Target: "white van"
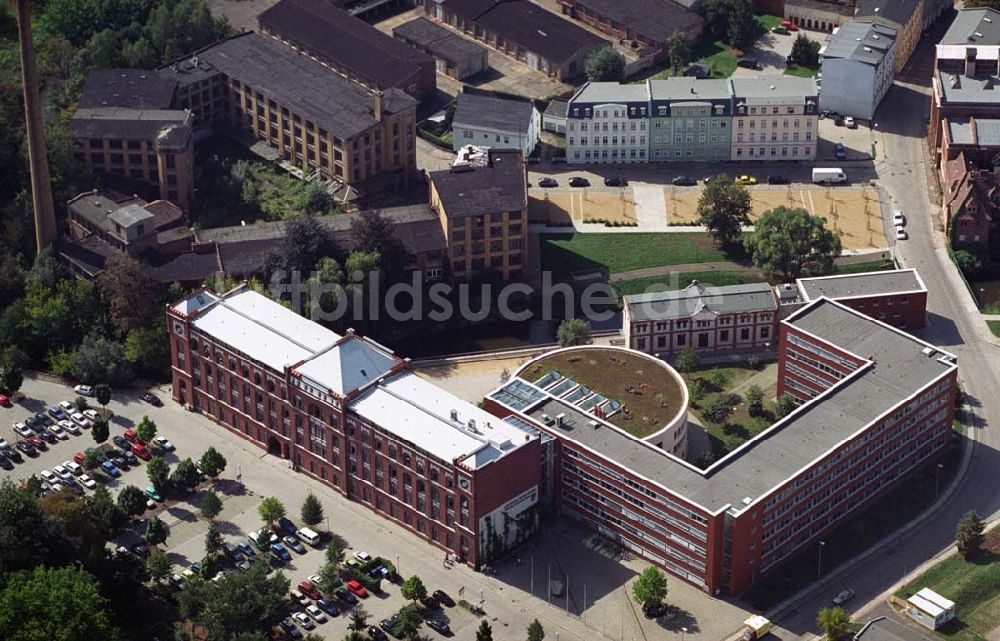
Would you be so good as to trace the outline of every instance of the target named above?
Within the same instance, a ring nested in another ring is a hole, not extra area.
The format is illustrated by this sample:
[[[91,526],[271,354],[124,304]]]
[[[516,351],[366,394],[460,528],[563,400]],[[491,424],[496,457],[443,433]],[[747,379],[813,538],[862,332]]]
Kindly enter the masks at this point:
[[[814,168],[812,171],[812,182],[818,184],[823,184],[846,183],[847,179],[845,172],[840,168]]]
[[[298,538],[313,547],[318,547],[320,542],[320,535],[314,531],[307,527],[302,527],[297,530],[296,535]]]

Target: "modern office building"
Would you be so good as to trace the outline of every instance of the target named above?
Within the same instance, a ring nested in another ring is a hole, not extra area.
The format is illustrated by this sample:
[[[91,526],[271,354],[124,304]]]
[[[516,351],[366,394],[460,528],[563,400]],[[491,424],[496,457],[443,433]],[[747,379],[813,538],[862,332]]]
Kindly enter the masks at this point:
[[[447,25],[548,76],[563,81],[579,76],[584,73],[584,61],[590,53],[607,47],[611,44],[599,36],[527,0],[506,0],[502,2],[491,0],[424,0],[423,5],[427,16]]]
[[[428,173],[430,192],[429,205],[438,216],[450,254],[451,271],[456,280],[465,281],[492,273],[507,281],[523,278],[526,261],[528,230],[527,203],[527,179],[524,159],[519,151],[467,148],[460,153],[455,165],[448,169]]]
[[[453,147],[456,152],[468,145],[497,149],[519,149],[525,158],[531,155],[537,145],[541,129],[541,115],[531,101],[510,99],[465,92],[456,97],[457,102],[452,121]]]
[[[459,80],[465,79],[485,71],[489,68],[488,59],[488,49],[422,16],[393,28],[393,36],[411,46],[434,57],[436,71]]]
[[[622,84],[611,82],[588,82],[572,97],[567,107],[566,155],[568,163],[646,163],[649,146],[647,140],[649,121],[649,84]]]
[[[823,537],[829,531],[940,454],[951,440],[957,373],[955,357],[906,333],[823,297],[799,309],[780,323],[778,394],[789,393],[801,403],[796,410],[704,470],[611,424],[605,417],[547,389],[545,380],[532,380],[527,366],[484,399],[484,408],[503,420],[517,419],[552,438],[550,467],[543,468],[540,484],[554,486],[554,510],[580,521],[641,557],[713,595],[741,592]]]
[[[291,461],[296,470],[330,486],[346,498],[362,504],[475,568],[526,538],[536,528],[540,450],[539,432],[516,420],[503,421],[411,373],[406,362],[384,346],[349,331],[342,336],[328,330],[243,285],[220,296],[204,290],[166,308],[171,347],[172,399],[267,452]]]
[[[587,83],[570,99],[567,108],[566,154],[568,163],[622,163],[738,160],[743,161],[808,160],[814,159],[818,142],[818,89],[814,79],[773,75],[719,80],[684,77],[647,81],[643,84]]]
[[[374,92],[331,71],[325,66],[267,36],[249,31],[212,45],[159,71],[162,76],[176,81],[182,106],[197,107],[184,103],[187,96],[220,93],[221,99],[212,102],[198,117],[210,123],[224,123],[275,149],[280,157],[307,172],[314,171],[326,178],[352,186],[364,183],[375,188],[408,186],[414,180],[416,165],[415,144],[416,100],[397,88]]]
[[[689,77],[675,77],[670,79],[649,81],[650,103],[649,148],[648,159],[652,162],[711,161],[725,161],[731,157],[732,106],[731,89],[729,80],[701,80]]]
[[[194,144],[192,137],[193,114],[179,103],[176,96],[176,82],[158,77],[155,72],[130,69],[107,69],[92,72],[85,82],[77,108],[69,123],[75,159],[83,163],[89,172],[107,176],[124,191],[129,187],[147,197],[169,200],[188,212],[193,198]]]
[[[820,94],[820,109],[867,120],[873,119],[876,110],[893,82],[895,74],[895,29],[877,23],[857,20],[847,22],[836,29],[820,52],[823,90]]]
[[[731,160],[742,161],[811,160],[815,158],[818,144],[818,88],[814,79],[779,75],[745,78],[732,78],[733,104],[732,147]]]
[[[915,268],[804,278],[798,279],[794,286],[784,285],[777,288],[783,316],[785,308],[790,304],[808,303],[823,297],[828,298],[892,326],[910,331],[922,328],[926,323],[927,288]],[[794,298],[789,293],[794,291]]]

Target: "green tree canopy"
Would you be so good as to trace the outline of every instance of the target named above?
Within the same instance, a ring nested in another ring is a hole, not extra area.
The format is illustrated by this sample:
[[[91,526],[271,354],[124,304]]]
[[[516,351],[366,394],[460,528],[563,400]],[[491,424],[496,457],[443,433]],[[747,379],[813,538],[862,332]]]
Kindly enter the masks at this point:
[[[543,641],[545,637],[545,633],[542,625],[536,617],[529,625],[527,631],[527,641]]]
[[[110,428],[107,420],[102,416],[100,416],[94,420],[91,430],[91,435],[95,442],[99,444],[107,441],[110,436]]]
[[[6,365],[0,372],[0,390],[10,395],[12,395],[19,391],[24,381],[23,371],[18,367],[14,365]]]
[[[404,598],[414,602],[419,601],[427,596],[427,590],[419,576],[413,575],[404,581],[401,587],[401,594]]]
[[[95,334],[87,334],[77,349],[72,368],[72,374],[81,381],[87,384],[108,383],[119,385],[129,382],[132,376],[130,368],[124,356],[124,348],[120,343]]]
[[[146,511],[146,496],[139,488],[133,485],[126,485],[119,493],[117,497],[117,506],[129,517],[141,515]]]
[[[414,641],[419,638],[419,628],[423,621],[423,618],[417,608],[411,604],[400,609],[399,616],[395,627],[395,631],[400,637]]]
[[[679,353],[676,360],[676,369],[683,373],[690,373],[696,370],[700,367],[700,358],[697,352],[692,345],[688,344]]]
[[[704,226],[715,241],[723,246],[729,246],[737,241],[744,225],[748,225],[752,206],[749,192],[745,186],[736,184],[725,174],[721,174],[708,181],[699,199],[696,212],[698,223]]]
[[[150,328],[142,327],[132,329],[127,335],[124,346],[124,355],[126,360],[135,371],[152,376],[159,376],[169,371],[170,361],[170,345],[165,325],[161,324]]]
[[[348,626],[349,630],[361,633],[366,630],[370,616],[362,605],[358,605],[352,609]]]
[[[104,408],[111,400],[111,387],[105,383],[100,383],[95,386],[95,400]]]
[[[166,524],[160,519],[154,516],[147,521],[147,526],[143,536],[144,540],[151,545],[162,543],[165,541],[169,533]]]
[[[775,411],[776,418],[782,418],[788,415],[795,409],[796,405],[794,397],[787,393],[785,393],[777,400]]]
[[[157,432],[157,427],[155,422],[145,415],[144,415],[135,428],[136,437],[143,442],[147,444],[151,443]]]
[[[205,518],[214,519],[222,511],[222,503],[217,493],[213,490],[208,490],[202,500],[199,507],[202,514]]]
[[[108,307],[111,317],[120,337],[124,338],[133,330],[162,324],[162,310],[161,303],[163,296],[162,285],[152,279],[136,260],[124,253],[116,253],[106,261],[104,269],[98,277],[97,281]]]
[[[204,474],[210,477],[215,478],[225,469],[227,462],[224,456],[213,447],[209,447],[203,454],[200,460],[201,469]]]
[[[332,534],[331,539],[328,544],[325,551],[325,557],[327,562],[337,565],[343,562],[347,543],[342,537],[336,534]]]
[[[106,600],[101,594],[99,583],[93,576],[78,566],[54,568],[39,566],[30,571],[20,571],[8,576],[0,593],[0,637],[7,641],[92,641],[96,639],[115,641],[123,637],[115,625]]]
[[[89,509],[94,516],[101,524],[107,536],[119,530],[126,520],[126,514],[117,504],[107,487],[99,484],[90,495],[85,499]]]
[[[169,464],[159,456],[154,456],[147,464],[147,475],[152,485],[161,495],[165,493],[169,485],[170,468]]]
[[[476,641],[493,641],[492,632],[492,628],[487,620],[483,619],[476,631]]]
[[[733,413],[734,409],[731,395],[727,394],[717,394],[708,401],[702,409],[702,414],[705,419],[717,425],[723,425]]]
[[[675,73],[682,71],[691,59],[691,50],[686,37],[686,34],[682,32],[676,32],[667,40],[667,48],[670,65]]]
[[[319,524],[324,519],[324,514],[322,505],[318,499],[313,493],[309,492],[306,496],[301,507],[300,514],[302,522],[306,525],[311,527]]]
[[[219,581],[205,581],[198,578],[191,580],[177,596],[181,616],[189,618],[205,627],[210,639],[227,639],[237,634],[272,628],[283,617],[286,610],[285,600],[290,586],[289,581],[280,571],[268,576],[270,569],[266,563],[253,563],[249,572],[224,575]]]
[[[981,518],[974,509],[964,514],[958,523],[956,530],[956,543],[958,550],[966,560],[974,558],[982,552],[982,545],[985,540],[985,525]]]
[[[825,218],[812,216],[805,209],[780,206],[763,214],[755,225],[755,231],[745,242],[746,250],[752,255],[755,266],[770,274],[780,273],[788,282],[806,274],[812,275],[828,273],[833,269],[835,257],[839,255],[842,247],[840,237],[825,227]]]
[[[799,33],[792,45],[791,58],[794,63],[801,66],[814,67],[818,66],[819,62],[819,52],[822,46],[819,42],[812,40],[802,33]]]
[[[759,417],[763,412],[763,403],[764,395],[762,390],[759,385],[753,384],[749,384],[744,391],[743,396],[746,403],[748,412],[751,417]]]
[[[557,340],[560,347],[566,347],[591,344],[592,342],[590,325],[586,320],[573,318],[565,320],[561,322],[557,331]]]
[[[190,458],[186,458],[178,463],[170,477],[170,484],[176,489],[189,491],[195,488],[200,481],[201,477],[193,462]]]
[[[270,496],[263,498],[258,507],[259,515],[269,528],[279,519],[285,516],[286,511],[282,502],[276,497]]]
[[[817,614],[817,624],[824,632],[829,641],[835,641],[847,633],[850,619],[843,609],[839,607],[833,607],[831,608],[821,608]]]
[[[662,604],[667,594],[667,577],[663,572],[654,566],[649,566],[642,572],[633,585],[633,597],[645,608],[654,607]]]
[[[611,82],[621,80],[625,65],[625,60],[623,56],[612,48],[608,47],[589,54],[585,60],[584,67],[588,80],[596,82]]]
[[[170,575],[172,568],[172,564],[167,554],[163,551],[155,548],[146,559],[146,569],[150,579],[157,583],[164,581]]]

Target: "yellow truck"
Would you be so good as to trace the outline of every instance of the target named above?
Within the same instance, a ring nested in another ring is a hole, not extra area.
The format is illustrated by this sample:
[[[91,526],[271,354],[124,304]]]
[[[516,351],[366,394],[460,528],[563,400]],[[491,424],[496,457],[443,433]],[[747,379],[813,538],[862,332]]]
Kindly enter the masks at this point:
[[[743,641],[757,641],[773,629],[773,623],[763,616],[757,615],[753,615],[744,622],[745,628],[742,637]]]

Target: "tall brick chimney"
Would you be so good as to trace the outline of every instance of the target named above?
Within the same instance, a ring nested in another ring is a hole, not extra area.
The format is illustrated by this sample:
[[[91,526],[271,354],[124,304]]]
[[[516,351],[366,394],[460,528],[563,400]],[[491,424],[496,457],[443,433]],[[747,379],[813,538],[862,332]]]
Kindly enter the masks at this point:
[[[974,78],[976,71],[976,67],[977,51],[975,47],[966,48],[965,63],[965,76],[969,78]]]
[[[383,113],[383,101],[384,99],[383,92],[377,90],[374,94],[374,108],[373,112],[375,121],[377,122],[381,122]]]

